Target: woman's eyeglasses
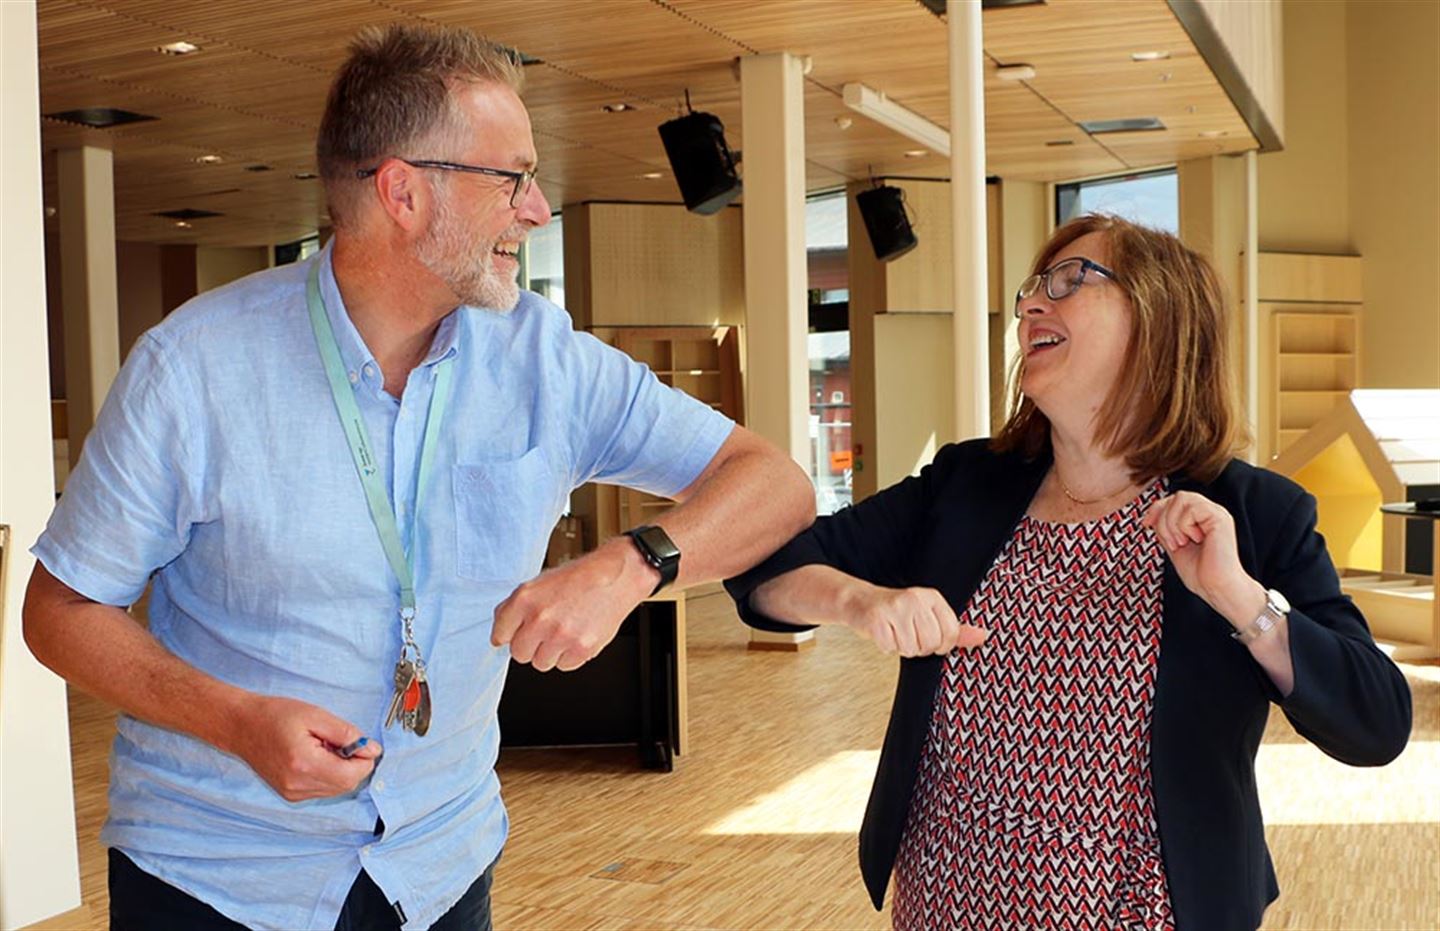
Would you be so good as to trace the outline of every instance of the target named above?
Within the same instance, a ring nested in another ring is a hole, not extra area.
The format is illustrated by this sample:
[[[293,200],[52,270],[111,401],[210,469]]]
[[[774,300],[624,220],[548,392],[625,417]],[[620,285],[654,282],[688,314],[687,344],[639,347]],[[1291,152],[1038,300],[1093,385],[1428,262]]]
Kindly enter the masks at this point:
[[[1021,302],[1031,297],[1044,286],[1046,295],[1055,302],[1071,295],[1083,285],[1087,273],[1092,270],[1113,281],[1117,280],[1115,274],[1103,266],[1084,257],[1073,257],[1057,263],[1048,270],[1030,276],[1023,281],[1017,291],[1013,313],[1017,319],[1021,317]]]

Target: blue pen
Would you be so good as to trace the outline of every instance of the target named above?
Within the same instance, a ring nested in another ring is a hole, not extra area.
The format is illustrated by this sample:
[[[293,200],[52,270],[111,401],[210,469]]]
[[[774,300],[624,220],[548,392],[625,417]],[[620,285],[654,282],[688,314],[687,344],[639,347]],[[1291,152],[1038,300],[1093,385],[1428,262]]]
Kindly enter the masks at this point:
[[[337,748],[335,752],[342,757],[348,759],[354,756],[355,753],[368,744],[369,740],[365,735],[344,746]]]

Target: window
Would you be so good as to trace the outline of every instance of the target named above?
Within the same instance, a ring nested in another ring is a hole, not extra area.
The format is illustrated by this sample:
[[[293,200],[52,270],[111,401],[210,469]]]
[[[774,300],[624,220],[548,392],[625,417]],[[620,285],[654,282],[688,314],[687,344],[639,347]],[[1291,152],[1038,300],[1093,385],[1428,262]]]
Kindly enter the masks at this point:
[[[563,234],[561,215],[556,212],[547,225],[531,231],[525,243],[523,255],[522,285],[561,307],[565,305],[564,277]]]
[[[1056,185],[1056,225],[1061,225],[1078,216],[1089,213],[1112,214],[1142,225],[1178,235],[1178,178],[1176,170],[1172,168],[1158,171]]]
[[[843,191],[810,198],[806,204],[806,235],[809,297],[809,429],[811,450],[810,475],[815,489],[818,514],[829,515],[852,502],[850,335],[848,327],[847,201]]]

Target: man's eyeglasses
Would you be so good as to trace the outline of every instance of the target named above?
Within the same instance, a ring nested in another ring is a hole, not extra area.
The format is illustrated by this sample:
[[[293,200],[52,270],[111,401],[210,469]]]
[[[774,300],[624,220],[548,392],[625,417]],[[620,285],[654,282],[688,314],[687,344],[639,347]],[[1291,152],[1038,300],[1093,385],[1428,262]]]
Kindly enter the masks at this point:
[[[515,208],[530,191],[536,176],[535,171],[518,171],[471,165],[446,161],[430,160],[413,160],[396,157],[401,161],[413,167],[481,174],[496,177],[511,179],[514,184],[509,202],[510,207]],[[364,179],[372,176],[378,172],[379,166],[357,170],[356,175],[358,179]]]
[[[1021,317],[1021,302],[1035,294],[1043,286],[1048,297],[1054,302],[1070,296],[1083,285],[1087,272],[1093,271],[1113,281],[1117,280],[1115,274],[1103,266],[1084,257],[1073,257],[1057,263],[1048,270],[1028,277],[1021,284],[1016,294],[1014,315],[1017,319]]]

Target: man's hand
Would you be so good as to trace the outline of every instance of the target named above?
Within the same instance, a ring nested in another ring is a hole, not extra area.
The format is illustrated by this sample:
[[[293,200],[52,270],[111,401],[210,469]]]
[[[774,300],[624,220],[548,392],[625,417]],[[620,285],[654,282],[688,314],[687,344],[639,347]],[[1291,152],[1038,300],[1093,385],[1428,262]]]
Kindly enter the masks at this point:
[[[223,748],[239,756],[285,800],[293,802],[344,795],[353,791],[372,772],[381,753],[381,746],[373,740],[347,760],[334,751],[358,739],[362,732],[353,725],[314,705],[288,698],[255,696],[242,711],[233,736]]]
[[[625,617],[651,592],[659,580],[659,572],[646,563],[630,539],[619,536],[589,554],[551,570],[520,586],[496,610],[491,642],[497,646],[510,645],[512,658],[544,672],[555,668],[571,672],[598,654],[614,637]]]
[[[930,588],[915,587],[901,589],[885,588],[854,580],[849,599],[850,610],[845,613],[845,623],[862,636],[873,641],[883,652],[909,657],[947,654],[955,648],[968,649],[981,645],[989,636],[988,630],[959,622],[953,609],[939,592]]]

